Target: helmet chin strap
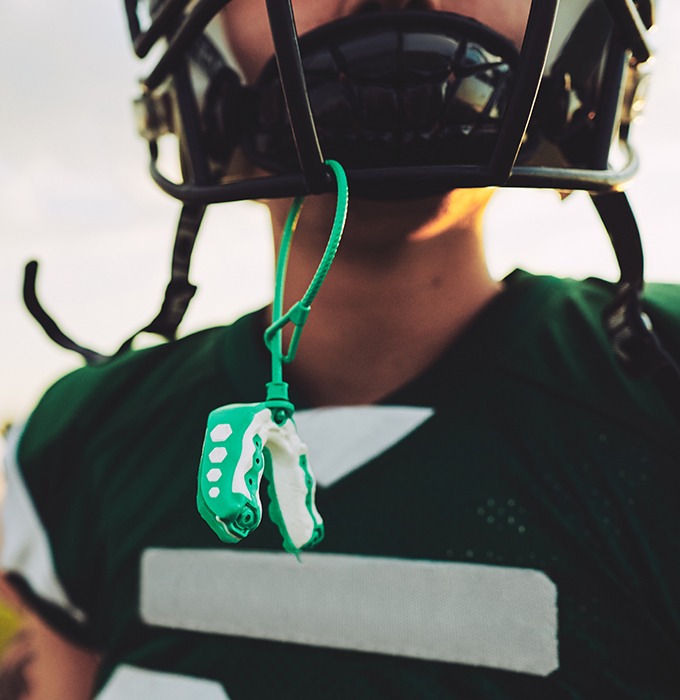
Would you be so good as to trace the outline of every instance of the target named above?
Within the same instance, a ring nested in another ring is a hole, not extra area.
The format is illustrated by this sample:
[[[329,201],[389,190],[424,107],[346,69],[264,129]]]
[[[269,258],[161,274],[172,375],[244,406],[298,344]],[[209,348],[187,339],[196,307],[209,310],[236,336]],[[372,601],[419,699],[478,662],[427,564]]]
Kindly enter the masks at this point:
[[[177,330],[197,289],[188,279],[191,257],[200,225],[205,211],[205,206],[186,203],[182,208],[174,244],[171,267],[171,275],[160,310],[151,322],[128,338],[114,355],[106,355],[79,344],[67,335],[59,326],[42,305],[37,296],[36,285],[39,262],[34,260],[27,263],[25,267],[23,290],[23,297],[26,308],[40,325],[51,340],[61,347],[77,353],[82,356],[88,365],[96,365],[101,364],[133,348],[135,339],[143,333],[159,336],[169,342],[177,337]]]
[[[651,320],[645,311],[642,296],[644,284],[644,258],[638,225],[626,194],[620,191],[612,191],[600,194],[592,194],[591,198],[611,240],[620,270],[620,276],[613,301],[604,309],[602,318],[604,326],[614,352],[624,370],[632,377],[653,376],[673,411],[680,421],[680,368],[674,360],[665,350],[653,329]]]
[[[122,344],[116,355],[123,353],[132,348],[135,338],[143,333],[158,335],[168,341],[176,339],[178,328],[197,289],[188,279],[191,257],[198,233],[205,212],[206,206],[185,203],[182,208],[173,249],[170,280],[166,288],[164,299],[157,315],[150,323],[135,333]]]

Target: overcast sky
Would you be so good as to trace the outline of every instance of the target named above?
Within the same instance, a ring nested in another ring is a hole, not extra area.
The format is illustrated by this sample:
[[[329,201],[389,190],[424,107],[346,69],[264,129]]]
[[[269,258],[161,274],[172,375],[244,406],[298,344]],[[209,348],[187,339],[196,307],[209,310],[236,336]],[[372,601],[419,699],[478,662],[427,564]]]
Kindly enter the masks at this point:
[[[146,147],[135,135],[131,105],[142,68],[131,58],[121,2],[3,0],[0,9],[0,87],[2,91],[0,142],[0,320],[3,333],[0,348],[0,422],[16,418],[28,411],[49,382],[80,361],[51,343],[24,310],[19,296],[24,262],[36,256],[41,262],[39,295],[64,328],[81,343],[108,351],[154,316],[164,288],[178,206],[152,185],[146,171]],[[643,157],[642,172],[630,191],[642,227],[647,253],[648,279],[680,280],[680,196],[675,192],[680,141],[677,119],[680,109],[678,85],[680,2],[660,0],[659,27],[655,40],[658,56],[646,119],[634,133]],[[593,274],[612,278],[616,272],[608,243],[586,198],[576,196],[561,204],[553,193],[502,192],[488,214],[487,225],[491,270],[500,277],[518,264],[533,271],[578,276]],[[266,303],[270,296],[271,257],[265,213],[252,204],[212,206],[197,248],[191,278],[201,286],[183,331],[232,320],[241,313]]]

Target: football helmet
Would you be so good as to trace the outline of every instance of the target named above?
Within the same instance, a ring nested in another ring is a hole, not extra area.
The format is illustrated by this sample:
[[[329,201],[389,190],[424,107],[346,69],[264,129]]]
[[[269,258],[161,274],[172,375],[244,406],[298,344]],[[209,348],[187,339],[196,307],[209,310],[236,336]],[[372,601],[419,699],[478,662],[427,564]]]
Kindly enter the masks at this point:
[[[603,191],[615,189],[633,177],[638,162],[629,143],[629,126],[640,109],[648,59],[647,33],[653,22],[653,0],[533,0],[521,48],[482,23],[455,13],[422,9],[428,2],[362,2],[354,13],[298,37],[291,0],[266,0],[275,54],[252,86],[245,84],[218,31],[210,31],[210,22],[230,0],[165,0],[142,4],[145,0],[125,0],[135,53],[144,58],[155,48],[161,54],[142,84],[143,94],[137,102],[140,130],[150,145],[152,177],[170,196],[196,204],[330,192],[335,183],[324,164],[326,158],[338,159],[346,169],[352,196],[385,198],[430,195],[456,188],[498,185]],[[173,182],[158,167],[159,142],[169,133],[178,138],[182,177]],[[253,176],[255,168],[243,167],[244,161],[268,175]]]

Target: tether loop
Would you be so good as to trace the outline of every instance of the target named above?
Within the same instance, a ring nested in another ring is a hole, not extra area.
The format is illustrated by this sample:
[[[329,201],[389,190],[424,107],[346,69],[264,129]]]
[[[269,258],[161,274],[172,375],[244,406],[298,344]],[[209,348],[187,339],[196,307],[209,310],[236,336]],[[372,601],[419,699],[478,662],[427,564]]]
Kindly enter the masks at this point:
[[[324,253],[315,273],[303,297],[298,301],[284,314],[283,303],[287,266],[293,237],[304,200],[303,196],[296,198],[289,212],[283,233],[276,271],[272,323],[266,330],[264,336],[265,343],[272,356],[272,384],[278,386],[282,383],[282,363],[290,363],[295,357],[301,334],[310,312],[312,303],[319,291],[329,271],[338,249],[344,228],[347,213],[349,196],[347,178],[344,169],[337,161],[329,160],[325,163],[333,171],[337,184],[337,205],[332,229]],[[294,329],[287,352],[283,352],[282,330],[289,323],[293,323]]]

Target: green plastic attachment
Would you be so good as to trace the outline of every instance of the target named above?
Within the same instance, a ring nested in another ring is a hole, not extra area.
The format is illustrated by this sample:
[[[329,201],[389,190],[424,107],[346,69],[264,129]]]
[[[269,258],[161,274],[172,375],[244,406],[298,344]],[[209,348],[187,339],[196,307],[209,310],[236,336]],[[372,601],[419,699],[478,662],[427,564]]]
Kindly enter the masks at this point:
[[[314,299],[320,290],[336,254],[345,224],[348,202],[347,180],[342,166],[334,161],[326,161],[338,181],[338,199],[333,227],[321,261],[305,294],[284,315],[283,304],[286,271],[293,235],[304,199],[299,197],[293,203],[284,228],[276,274],[272,324],[265,330],[264,341],[272,356],[272,381],[267,384],[266,400],[259,404],[233,404],[216,409],[209,415],[198,476],[197,506],[201,515],[223,542],[236,543],[258,526],[263,514],[259,491],[262,475],[267,477],[270,500],[269,516],[279,528],[285,549],[297,556],[301,549],[313,546],[324,537],[323,522],[315,506],[315,482],[307,457],[307,448],[298,435],[293,417],[295,408],[289,399],[288,384],[283,381],[282,364],[293,360]],[[288,351],[283,353],[282,329],[290,322],[294,327]]]
[[[302,301],[298,301],[292,306],[290,310],[267,328],[265,332],[265,343],[272,353],[275,347],[274,343],[278,335],[285,325],[291,323],[295,326],[289,347],[287,353],[281,355],[281,361],[285,363],[289,363],[294,359],[297,349],[302,331],[311,310],[311,307],[303,305]]]
[[[292,406],[285,399],[286,385],[270,386],[271,393],[281,397],[271,400],[273,405],[280,405],[281,421],[276,421],[276,409],[265,404],[234,404],[216,409],[209,416],[198,475],[197,506],[200,514],[224,543],[235,543],[245,537],[259,525],[262,515],[262,506],[259,493],[262,476],[266,474],[271,503],[269,513],[281,534],[285,550],[294,553],[318,543],[323,535],[323,523],[314,503],[315,481],[307,459],[307,448],[298,435],[294,421],[286,416]]]
[[[349,193],[346,175],[341,165],[335,161],[329,160],[325,162],[335,175],[338,191],[335,216],[330,236],[319,265],[303,297],[284,314],[283,303],[287,266],[293,237],[304,200],[300,197],[296,198],[291,206],[283,232],[277,265],[272,318],[272,323],[264,332],[264,341],[272,356],[272,382],[282,382],[282,363],[290,363],[294,359],[303,329],[311,310],[311,305],[326,278],[336,254],[342,237],[347,214]],[[295,326],[288,351],[284,354],[282,346],[282,330],[289,322]]]
[[[280,426],[287,420],[292,418],[294,411],[294,407],[288,397],[288,383],[282,382],[269,382],[267,385],[267,398],[264,404],[271,410],[273,420]]]
[[[199,512],[223,542],[234,543],[246,536],[259,525],[262,513],[259,488],[265,465],[263,447],[271,417],[270,411],[262,404],[234,404],[213,410],[208,418],[198,477],[197,504]]]

